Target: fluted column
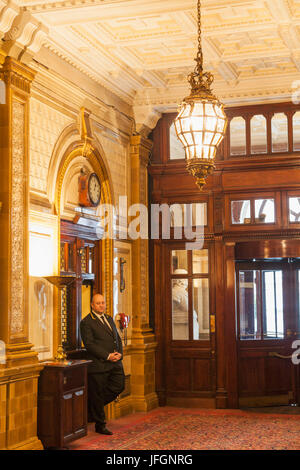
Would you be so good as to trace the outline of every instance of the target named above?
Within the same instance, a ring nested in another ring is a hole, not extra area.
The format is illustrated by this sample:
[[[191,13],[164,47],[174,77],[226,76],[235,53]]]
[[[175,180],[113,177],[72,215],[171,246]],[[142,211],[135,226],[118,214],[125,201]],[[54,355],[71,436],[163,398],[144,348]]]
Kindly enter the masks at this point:
[[[156,345],[155,336],[149,325],[149,299],[148,266],[148,240],[139,238],[133,242],[132,249],[133,247],[132,258],[133,262],[132,269],[133,277],[132,281],[133,289],[133,301],[132,305],[133,315],[132,321],[133,323],[131,353],[132,355],[132,367],[131,386],[134,409],[138,411],[147,411],[158,406],[158,400],[155,391],[155,355]],[[152,142],[139,135],[131,137],[131,200],[132,204],[143,204],[148,207],[148,182],[147,169]]]

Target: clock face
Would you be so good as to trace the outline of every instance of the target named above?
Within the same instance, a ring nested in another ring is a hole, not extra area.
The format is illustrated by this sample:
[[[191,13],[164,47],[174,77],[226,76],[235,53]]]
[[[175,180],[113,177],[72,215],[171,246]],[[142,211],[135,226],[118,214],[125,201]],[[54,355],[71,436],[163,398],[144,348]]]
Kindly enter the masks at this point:
[[[89,198],[92,204],[95,206],[99,204],[101,196],[101,185],[98,176],[94,173],[92,173],[89,178],[88,187],[88,192]]]

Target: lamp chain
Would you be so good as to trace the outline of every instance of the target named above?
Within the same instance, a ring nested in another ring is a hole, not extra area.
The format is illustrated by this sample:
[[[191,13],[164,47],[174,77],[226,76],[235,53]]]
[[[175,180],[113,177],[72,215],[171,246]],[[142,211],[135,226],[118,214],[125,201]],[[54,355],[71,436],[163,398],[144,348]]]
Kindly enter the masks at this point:
[[[195,60],[196,64],[195,71],[188,75],[188,80],[191,86],[193,96],[195,94],[206,94],[211,96],[211,90],[210,88],[213,81],[213,75],[209,72],[203,72],[203,55],[201,41],[202,30],[201,29],[201,0],[198,0],[197,3],[198,27],[198,49],[197,56]]]
[[[203,72],[203,57],[201,39],[202,34],[201,25],[201,0],[198,0],[197,6],[198,24],[198,46],[197,59],[195,59],[197,62],[198,74],[200,71]]]

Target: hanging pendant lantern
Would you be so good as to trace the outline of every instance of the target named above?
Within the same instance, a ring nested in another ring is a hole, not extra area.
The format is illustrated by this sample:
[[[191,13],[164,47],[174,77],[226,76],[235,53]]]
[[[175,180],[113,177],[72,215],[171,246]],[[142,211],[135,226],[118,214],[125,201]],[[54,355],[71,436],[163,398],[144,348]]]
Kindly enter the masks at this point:
[[[188,76],[188,80],[191,86],[191,94],[182,101],[178,115],[174,121],[175,129],[178,138],[184,146],[187,163],[187,169],[196,179],[196,183],[201,191],[205,183],[205,179],[214,169],[214,162],[217,148],[223,139],[226,131],[227,121],[223,105],[211,91],[211,85],[214,79],[212,74],[208,72],[203,72],[203,55],[201,47],[201,2],[198,0],[198,50],[195,71]]]

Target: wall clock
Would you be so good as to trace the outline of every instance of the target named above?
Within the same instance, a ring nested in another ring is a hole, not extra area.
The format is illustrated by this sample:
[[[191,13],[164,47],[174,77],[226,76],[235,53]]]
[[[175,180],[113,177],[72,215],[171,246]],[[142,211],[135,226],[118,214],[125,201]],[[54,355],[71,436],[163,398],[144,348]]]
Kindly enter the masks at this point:
[[[96,207],[100,203],[101,195],[101,184],[99,179],[96,173],[91,173],[88,175],[82,172],[79,178],[79,205],[86,207]]]

